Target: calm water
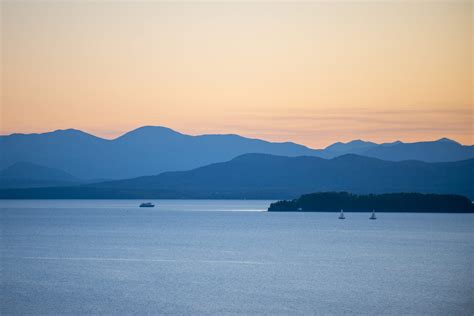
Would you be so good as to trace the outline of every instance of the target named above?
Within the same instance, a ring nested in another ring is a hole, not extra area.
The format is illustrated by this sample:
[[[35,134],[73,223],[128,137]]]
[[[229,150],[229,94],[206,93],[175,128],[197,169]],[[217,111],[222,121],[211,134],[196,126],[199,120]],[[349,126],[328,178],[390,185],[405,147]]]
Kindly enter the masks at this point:
[[[378,214],[379,220],[368,221],[369,214],[347,213],[344,222],[333,213],[263,213],[271,201],[154,201],[158,207],[151,209],[137,208],[141,201],[93,200],[89,201],[0,201],[1,223],[1,314],[79,314],[86,313],[109,314],[324,314],[440,314],[473,315],[473,214]]]

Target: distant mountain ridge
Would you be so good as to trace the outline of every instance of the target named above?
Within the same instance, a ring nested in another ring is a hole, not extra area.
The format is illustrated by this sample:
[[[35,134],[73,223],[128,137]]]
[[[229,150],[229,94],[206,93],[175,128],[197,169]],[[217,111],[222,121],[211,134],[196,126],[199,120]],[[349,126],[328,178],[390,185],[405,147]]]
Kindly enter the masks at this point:
[[[260,154],[245,154],[226,162],[213,164],[187,171],[166,172],[156,176],[149,176],[130,179],[104,182],[72,187],[14,190],[0,190],[0,198],[181,198],[290,199],[306,193],[328,191],[345,191],[358,194],[379,193],[408,192],[458,194],[474,199],[474,159],[454,162],[432,163],[413,161],[392,162],[350,154],[328,159],[307,156],[289,157]]]
[[[104,139],[78,130],[71,129],[39,134],[14,134],[0,137],[0,171],[18,162],[28,162],[47,167],[60,169],[76,177],[86,179],[99,178],[118,179],[157,174],[168,171],[187,170],[210,164],[229,160],[240,155],[250,153],[260,153],[293,157],[300,156],[312,156],[331,158],[350,153],[392,161],[417,160],[432,162],[455,161],[474,158],[474,146],[465,146],[447,139],[430,142],[406,143],[399,142],[380,144],[358,140],[347,143],[336,143],[323,149],[313,149],[291,142],[277,143],[230,134],[199,135],[193,136],[180,133],[166,127],[154,126],[146,126],[131,131],[113,140]]]
[[[359,153],[362,155],[381,159],[394,161],[411,160],[418,160],[428,162],[456,161],[474,158],[474,146],[464,146],[454,141],[444,138],[439,140],[430,142],[404,143],[400,142],[391,144],[384,144],[371,148]]]
[[[325,148],[319,156],[329,158],[339,155],[351,153],[391,161],[416,160],[430,162],[443,162],[464,160],[474,158],[474,146],[468,146],[462,145],[455,141],[446,138],[442,138],[434,141],[427,141],[411,143],[404,143],[400,141],[389,143],[376,144],[376,143],[359,140],[355,140],[347,143],[338,142]]]
[[[112,140],[103,139],[77,130],[62,130],[41,134],[13,134],[9,136],[0,136],[0,170],[20,161],[26,161],[49,167],[58,168],[80,178],[109,178],[113,179],[126,178],[160,173],[166,171],[190,169],[216,162],[226,161],[242,154],[253,152],[259,152],[290,156],[309,155],[313,154],[313,150],[301,145],[290,143],[273,143],[260,140],[247,138],[236,135],[209,135],[193,136],[182,134],[165,127],[145,126],[132,131]]]
[[[323,151],[329,155],[334,155],[352,153],[357,153],[362,152],[371,148],[378,146],[378,144],[361,140],[354,140],[346,143],[340,142],[338,142],[326,147]]]
[[[0,188],[12,188],[33,187],[56,186],[64,186],[82,183],[83,181],[59,169],[49,168],[26,162],[18,162],[3,170],[0,170]]]

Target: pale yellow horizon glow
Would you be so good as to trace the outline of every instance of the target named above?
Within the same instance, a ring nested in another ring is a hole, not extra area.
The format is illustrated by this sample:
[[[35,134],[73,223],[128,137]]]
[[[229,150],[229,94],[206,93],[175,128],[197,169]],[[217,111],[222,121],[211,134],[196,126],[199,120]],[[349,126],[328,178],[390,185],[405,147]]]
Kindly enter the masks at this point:
[[[473,144],[473,1],[454,1],[292,2],[195,3],[87,1],[83,2],[3,1],[1,5],[1,87],[0,134],[43,132],[59,129],[76,128],[106,138],[113,138],[129,130],[145,125],[162,125],[187,134],[232,133],[274,141],[291,141],[318,148],[340,141],[363,139],[377,142],[430,140],[448,137],[465,144]]]

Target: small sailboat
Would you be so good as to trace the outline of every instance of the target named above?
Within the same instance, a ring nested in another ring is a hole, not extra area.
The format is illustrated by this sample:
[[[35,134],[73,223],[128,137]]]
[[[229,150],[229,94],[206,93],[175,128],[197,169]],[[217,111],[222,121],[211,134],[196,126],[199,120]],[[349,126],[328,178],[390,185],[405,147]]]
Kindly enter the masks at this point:
[[[375,210],[373,210],[371,215],[369,219],[372,220],[376,220],[377,218],[375,214]]]
[[[340,214],[338,218],[339,219],[345,219],[345,216],[343,211],[341,208]]]

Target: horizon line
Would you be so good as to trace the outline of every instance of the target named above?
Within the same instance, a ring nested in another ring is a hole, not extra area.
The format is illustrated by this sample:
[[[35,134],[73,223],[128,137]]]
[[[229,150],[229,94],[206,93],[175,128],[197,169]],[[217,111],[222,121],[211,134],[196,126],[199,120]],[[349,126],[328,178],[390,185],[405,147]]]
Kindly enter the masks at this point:
[[[166,126],[160,125],[143,125],[121,133],[117,136],[110,138],[96,135],[90,132],[75,128],[63,128],[42,132],[33,132],[29,133],[15,132],[8,134],[0,134],[0,137],[7,137],[17,135],[38,135],[49,134],[57,132],[72,131],[76,131],[107,141],[114,141],[119,139],[132,132],[145,128],[161,128],[185,136],[193,137],[208,136],[236,136],[248,139],[265,141],[271,143],[277,143],[281,144],[286,143],[291,143],[306,147],[315,150],[323,150],[335,144],[347,144],[355,141],[359,141],[371,143],[378,145],[400,143],[407,144],[429,142],[435,142],[445,140],[452,141],[464,146],[473,146],[474,144],[465,144],[453,138],[445,137],[429,140],[424,140],[408,142],[404,141],[400,138],[387,142],[379,142],[358,138],[346,142],[340,141],[333,142],[324,147],[318,148],[311,147],[291,140],[283,141],[272,141],[261,138],[245,136],[241,134],[233,133],[214,133],[192,134],[187,134]]]

